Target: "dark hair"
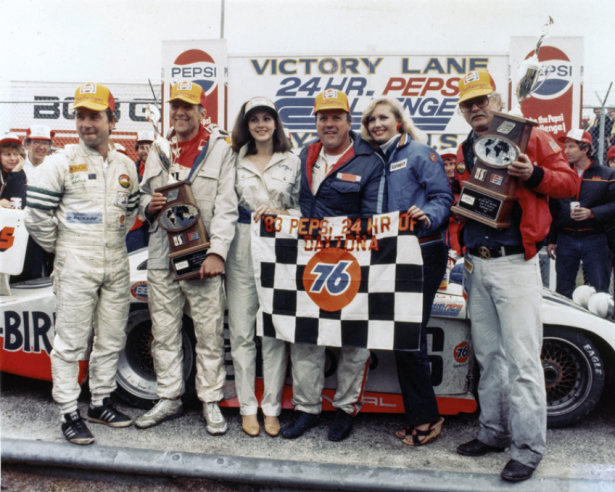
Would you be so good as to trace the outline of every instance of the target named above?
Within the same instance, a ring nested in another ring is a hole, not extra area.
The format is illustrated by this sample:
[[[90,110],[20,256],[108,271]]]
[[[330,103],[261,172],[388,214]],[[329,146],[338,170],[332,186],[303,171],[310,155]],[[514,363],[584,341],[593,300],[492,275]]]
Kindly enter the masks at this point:
[[[26,158],[26,154],[25,150],[21,144],[18,144],[14,142],[5,142],[7,143],[0,144],[0,153],[5,149],[14,149],[18,152],[21,157],[25,159]]]
[[[595,150],[592,144],[585,142],[581,142],[577,141],[577,143],[581,151],[583,151],[587,150],[587,156],[590,160],[591,159],[595,158],[596,154]]]
[[[249,131],[248,120],[245,113],[246,102],[242,106],[238,114],[231,134],[233,151],[237,153],[244,145],[248,144],[247,154],[256,154],[256,147],[254,139]],[[269,113],[274,119],[276,128],[273,134],[273,149],[274,153],[281,152],[287,152],[291,150],[291,143],[285,134],[283,124],[277,111],[265,106],[259,106],[248,112],[248,114],[256,110],[263,110]]]

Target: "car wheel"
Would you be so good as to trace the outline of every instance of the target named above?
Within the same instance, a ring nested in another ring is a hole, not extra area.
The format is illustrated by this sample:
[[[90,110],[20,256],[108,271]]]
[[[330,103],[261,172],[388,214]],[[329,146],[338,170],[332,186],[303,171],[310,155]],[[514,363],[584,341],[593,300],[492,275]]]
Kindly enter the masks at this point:
[[[598,350],[592,340],[578,330],[555,326],[545,326],[544,331],[541,358],[544,372],[547,398],[547,413],[548,427],[555,428],[568,426],[576,423],[589,414],[599,400],[604,387],[604,368],[602,359]]]
[[[118,369],[116,375],[117,386],[116,393],[118,397],[131,405],[145,409],[151,408],[158,400],[156,378],[151,348],[153,338],[151,328],[151,318],[148,308],[136,309],[131,308],[126,329],[127,337],[125,348],[119,353]],[[185,384],[184,400],[195,397],[195,377],[196,373],[195,350],[196,344],[192,320],[184,314],[182,321],[183,363],[183,372]]]

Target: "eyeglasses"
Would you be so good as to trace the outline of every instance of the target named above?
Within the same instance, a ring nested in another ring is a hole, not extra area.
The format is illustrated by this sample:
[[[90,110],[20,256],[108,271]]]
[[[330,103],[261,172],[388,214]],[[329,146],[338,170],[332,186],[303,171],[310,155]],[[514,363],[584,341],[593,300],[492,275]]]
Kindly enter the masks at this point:
[[[489,103],[489,101],[492,96],[490,93],[489,95],[481,96],[464,101],[458,104],[461,112],[466,113],[471,111],[474,105],[478,106],[479,109],[485,108]]]

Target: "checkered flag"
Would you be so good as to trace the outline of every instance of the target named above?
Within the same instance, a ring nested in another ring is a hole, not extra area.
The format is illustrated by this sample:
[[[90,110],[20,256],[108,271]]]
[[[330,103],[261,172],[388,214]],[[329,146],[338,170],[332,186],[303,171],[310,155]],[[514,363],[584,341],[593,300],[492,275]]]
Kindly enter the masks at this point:
[[[325,346],[394,350],[418,350],[420,345],[420,326],[422,318],[422,257],[413,222],[407,214],[393,213],[355,219],[342,217],[315,219],[286,216],[265,216],[257,223],[252,222],[251,248],[260,306],[257,318],[257,334],[291,342]]]

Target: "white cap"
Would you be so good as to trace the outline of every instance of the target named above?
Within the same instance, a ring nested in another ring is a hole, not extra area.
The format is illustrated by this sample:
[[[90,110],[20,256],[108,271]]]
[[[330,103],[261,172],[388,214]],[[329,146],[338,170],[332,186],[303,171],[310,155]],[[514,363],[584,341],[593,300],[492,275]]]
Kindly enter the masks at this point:
[[[249,99],[245,106],[244,113],[246,117],[249,112],[253,110],[261,107],[265,107],[273,110],[276,115],[278,113],[277,109],[274,103],[268,99],[264,97],[256,97]]]
[[[137,144],[138,142],[147,141],[151,141],[151,142],[155,141],[155,135],[153,131],[139,131],[137,137]]]
[[[21,141],[19,137],[15,134],[10,132],[7,132],[1,135],[0,136],[0,145],[7,143],[14,143],[20,145],[21,145]]]
[[[119,152],[125,154],[123,155],[127,155],[127,153],[126,149],[122,144],[114,142],[115,149]]]
[[[438,152],[440,156],[444,159],[446,157],[451,157],[456,158],[457,152],[455,151],[457,150],[452,147],[444,149],[440,149]]]
[[[573,129],[568,132],[566,136],[561,137],[556,140],[564,144],[567,139],[571,139],[576,141],[581,142],[592,144],[592,137],[590,133],[584,130],[580,129]]]
[[[31,140],[52,140],[55,134],[55,131],[52,131],[51,128],[45,125],[32,125],[26,132],[26,138],[29,138]]]

